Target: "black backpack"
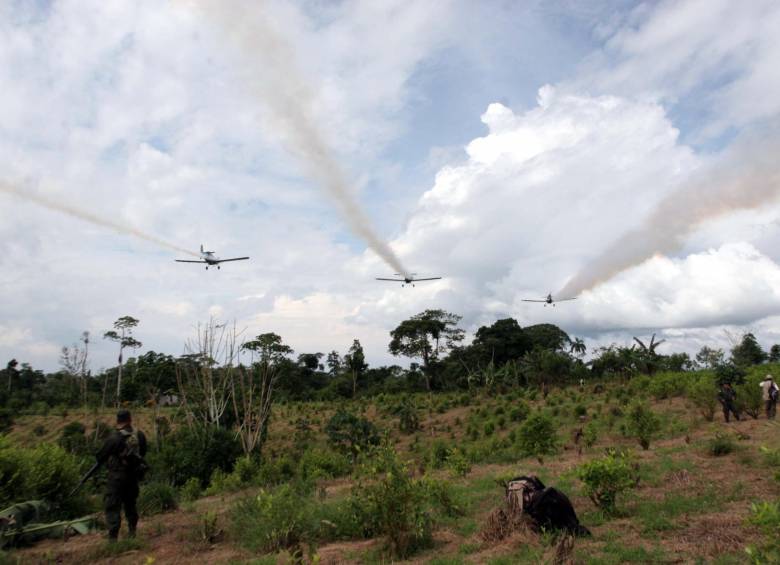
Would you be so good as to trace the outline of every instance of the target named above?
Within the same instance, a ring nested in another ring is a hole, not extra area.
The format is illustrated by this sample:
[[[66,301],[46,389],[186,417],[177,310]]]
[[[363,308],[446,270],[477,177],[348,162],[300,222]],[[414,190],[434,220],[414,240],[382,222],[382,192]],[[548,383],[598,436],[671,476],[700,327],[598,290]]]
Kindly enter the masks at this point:
[[[508,493],[514,482],[519,482],[523,483],[522,504],[522,511],[532,518],[535,524],[540,528],[549,529],[565,530],[576,536],[587,536],[591,535],[589,530],[580,524],[572,504],[565,494],[552,487],[547,487],[535,476],[520,476],[509,482]]]

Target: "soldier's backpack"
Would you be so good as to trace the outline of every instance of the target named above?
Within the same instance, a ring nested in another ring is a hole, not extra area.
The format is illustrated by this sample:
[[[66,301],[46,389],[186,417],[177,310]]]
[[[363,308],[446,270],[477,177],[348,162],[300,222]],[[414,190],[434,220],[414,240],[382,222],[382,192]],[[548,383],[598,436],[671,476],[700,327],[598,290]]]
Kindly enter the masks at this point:
[[[769,389],[769,396],[770,400],[775,401],[779,400],[778,399],[778,386],[774,383],[772,383]]]
[[[506,490],[507,501],[509,505],[521,511],[530,517],[538,528],[564,530],[576,536],[590,536],[589,530],[580,524],[570,500],[565,494],[552,487],[547,487],[535,476],[520,476],[508,482]]]
[[[144,479],[149,467],[144,458],[140,452],[140,445],[137,430],[130,431],[126,429],[121,429],[120,432],[123,438],[123,445],[118,455],[118,459],[122,467],[130,472],[140,481]]]

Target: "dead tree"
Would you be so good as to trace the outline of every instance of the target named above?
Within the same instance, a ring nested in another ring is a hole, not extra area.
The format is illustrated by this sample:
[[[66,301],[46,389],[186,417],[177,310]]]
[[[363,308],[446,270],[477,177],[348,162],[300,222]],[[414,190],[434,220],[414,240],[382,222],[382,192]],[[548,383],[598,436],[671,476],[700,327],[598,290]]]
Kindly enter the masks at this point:
[[[217,323],[213,318],[205,325],[198,324],[195,337],[188,340],[185,346],[185,354],[176,362],[176,376],[181,398],[181,405],[185,413],[189,425],[219,426],[224,413],[230,404],[239,352],[239,340],[241,332],[237,331],[235,323],[231,326]]]

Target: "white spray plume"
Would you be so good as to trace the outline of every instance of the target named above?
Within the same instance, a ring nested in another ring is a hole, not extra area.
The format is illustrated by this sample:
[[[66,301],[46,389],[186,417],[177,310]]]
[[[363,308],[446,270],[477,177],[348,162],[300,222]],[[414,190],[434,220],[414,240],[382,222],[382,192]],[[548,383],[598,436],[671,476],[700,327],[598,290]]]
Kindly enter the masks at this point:
[[[106,219],[92,213],[58,201],[49,197],[23,189],[17,185],[0,180],[0,192],[11,194],[43,207],[93,224],[98,226],[107,228],[126,235],[130,235],[152,243],[158,246],[196,257],[201,257],[198,253],[188,250],[127,225],[111,220]]]
[[[262,69],[262,73],[255,74],[250,82],[251,91],[270,109],[289,150],[298,157],[311,177],[326,188],[327,192],[336,202],[339,210],[354,233],[364,240],[372,250],[399,274],[407,276],[408,272],[388,244],[375,232],[369,219],[355,199],[346,177],[318,125],[315,113],[315,97],[311,87],[296,67],[294,50],[269,20],[262,1],[239,5],[221,0],[203,0],[191,4],[201,10],[211,23],[216,23],[222,28],[225,36],[238,47],[250,68]]]
[[[780,198],[780,144],[777,136],[762,135],[736,142],[730,150],[712,166],[697,174],[679,189],[662,200],[653,212],[640,227],[623,235],[576,274],[558,294],[562,296],[575,296],[600,284],[629,268],[639,264],[657,254],[667,254],[680,249],[689,235],[704,223],[736,211],[757,209]]]

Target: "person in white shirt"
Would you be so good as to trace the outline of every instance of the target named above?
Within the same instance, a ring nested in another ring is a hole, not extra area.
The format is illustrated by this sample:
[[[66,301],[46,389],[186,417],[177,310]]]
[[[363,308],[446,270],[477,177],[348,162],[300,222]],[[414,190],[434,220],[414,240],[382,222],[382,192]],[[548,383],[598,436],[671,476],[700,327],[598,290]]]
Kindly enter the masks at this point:
[[[776,410],[778,395],[778,386],[773,380],[772,374],[767,374],[760,384],[762,391],[763,401],[764,399],[767,419],[774,419],[776,414]]]

